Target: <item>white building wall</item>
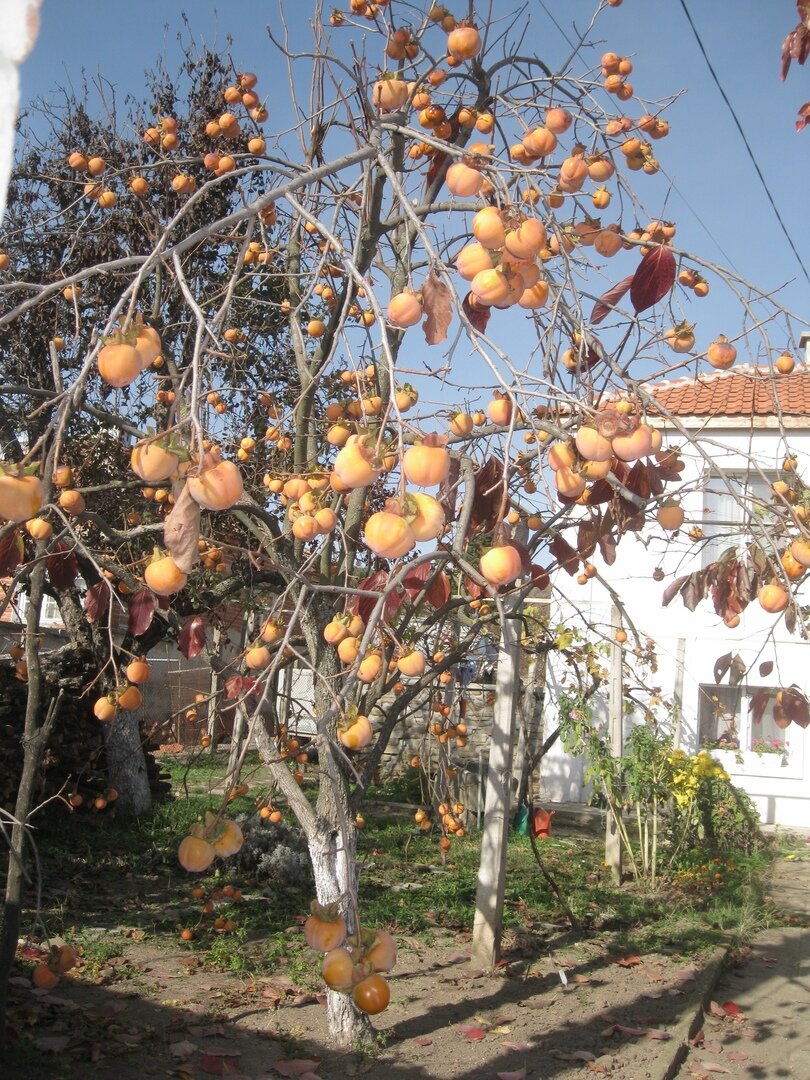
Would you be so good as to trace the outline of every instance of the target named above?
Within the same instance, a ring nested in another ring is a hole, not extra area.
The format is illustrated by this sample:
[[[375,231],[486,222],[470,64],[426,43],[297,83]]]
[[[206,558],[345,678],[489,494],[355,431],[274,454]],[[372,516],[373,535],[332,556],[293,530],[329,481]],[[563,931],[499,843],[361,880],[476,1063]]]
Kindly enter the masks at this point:
[[[748,671],[743,684],[775,688],[795,686],[810,694],[810,643],[787,632],[783,618],[766,614],[755,600],[743,613],[739,627],[730,630],[716,614],[709,596],[691,613],[677,595],[666,609],[662,605],[662,593],[674,578],[702,567],[701,545],[688,538],[691,525],[709,526],[704,497],[699,491],[683,497],[686,522],[674,537],[653,523],[641,539],[633,534],[622,537],[614,566],[606,567],[597,551],[591,559],[622,600],[629,616],[623,625],[629,636],[625,649],[633,650],[636,633],[655,642],[659,670],[650,677],[665,700],[673,700],[677,683],[679,643],[684,655],[682,706],[681,746],[692,753],[698,748],[699,686],[716,683],[713,671],[716,660],[728,652],[740,655]],[[756,754],[743,748],[740,765],[732,752],[716,752],[735,782],[753,797],[763,821],[810,826],[810,734],[793,724],[784,733],[788,754]],[[784,436],[774,427],[755,431],[735,429],[729,421],[713,422],[713,436],[704,433],[703,444],[707,457],[700,457],[690,449],[682,484],[667,485],[667,495],[692,484],[695,477],[722,469],[733,474],[750,469],[768,474],[779,468],[787,448]],[[586,620],[595,628],[590,637],[612,639],[610,594],[596,578],[583,586],[560,570],[553,579],[552,623],[581,628]],[[548,800],[587,801],[589,793],[583,786],[583,763],[568,755],[558,742],[543,761],[542,794]],[[806,473],[810,460],[810,431],[795,426],[787,432],[787,446],[799,458],[799,473]],[[550,700],[554,701],[558,689],[572,682],[570,669],[552,654],[549,666]],[[684,445],[683,436],[676,432],[665,433],[664,445]],[[606,700],[602,698],[594,704],[595,719],[606,718]],[[656,583],[652,575],[658,566],[664,570],[665,580]],[[802,587],[799,598],[810,604],[807,587]],[[773,665],[770,673],[759,674],[762,663]],[[749,731],[741,730],[741,747],[747,743]],[[547,718],[547,731],[554,722],[553,714]]]

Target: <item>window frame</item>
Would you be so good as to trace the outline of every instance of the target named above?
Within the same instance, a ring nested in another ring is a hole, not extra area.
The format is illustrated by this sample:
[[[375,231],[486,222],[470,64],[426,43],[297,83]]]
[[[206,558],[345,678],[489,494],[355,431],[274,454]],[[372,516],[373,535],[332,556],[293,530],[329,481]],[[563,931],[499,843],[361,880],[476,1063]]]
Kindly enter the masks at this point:
[[[771,486],[778,477],[778,469],[757,469],[749,468],[728,468],[720,472],[707,472],[701,491],[703,502],[702,514],[703,544],[701,552],[701,562],[704,569],[712,563],[718,561],[723,553],[731,548],[738,549],[747,523],[752,520],[752,507],[759,505],[766,509]],[[735,516],[719,518],[709,503],[711,499],[718,502],[717,510],[725,509],[721,503],[732,504]],[[735,484],[739,485],[736,497],[732,489]]]
[[[760,759],[769,760],[780,766],[786,761],[800,770],[800,765],[795,759],[800,757],[801,741],[791,724],[787,729],[777,729],[783,745],[782,753],[777,752],[759,753],[751,747],[755,736],[762,738],[762,729],[755,734],[751,705],[757,692],[766,691],[771,699],[778,691],[780,687],[743,682],[734,687],[727,684],[703,683],[699,685],[699,700],[697,714],[697,734],[698,749],[723,750],[736,754],[743,754],[754,760]],[[711,699],[713,695],[721,699],[730,692],[739,694],[739,704],[735,714],[737,745],[730,742],[728,746],[716,745],[721,735],[718,716],[716,738],[706,739],[703,733],[705,712],[711,707]]]

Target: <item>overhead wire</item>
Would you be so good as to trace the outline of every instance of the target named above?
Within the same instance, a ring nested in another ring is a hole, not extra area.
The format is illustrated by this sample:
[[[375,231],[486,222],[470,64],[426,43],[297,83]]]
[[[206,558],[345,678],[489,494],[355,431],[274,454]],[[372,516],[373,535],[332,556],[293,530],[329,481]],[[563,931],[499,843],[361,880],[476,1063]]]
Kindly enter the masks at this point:
[[[810,284],[810,274],[788,230],[736,112],[723,87],[708,55],[685,0],[679,0],[681,6],[714,82],[730,113],[776,218],[790,248],[793,253],[806,281]]]

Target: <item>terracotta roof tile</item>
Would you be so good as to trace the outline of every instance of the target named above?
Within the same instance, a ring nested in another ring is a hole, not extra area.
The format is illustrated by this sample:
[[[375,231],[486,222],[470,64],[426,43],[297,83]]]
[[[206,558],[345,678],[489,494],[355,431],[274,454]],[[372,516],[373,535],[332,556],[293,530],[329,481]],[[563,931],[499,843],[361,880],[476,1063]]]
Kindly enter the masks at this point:
[[[727,371],[703,373],[694,378],[685,378],[652,384],[648,388],[668,412],[677,416],[720,416],[724,417],[745,416],[807,416],[810,421],[810,366],[798,365],[790,375],[780,375],[769,368],[750,365],[739,365]]]

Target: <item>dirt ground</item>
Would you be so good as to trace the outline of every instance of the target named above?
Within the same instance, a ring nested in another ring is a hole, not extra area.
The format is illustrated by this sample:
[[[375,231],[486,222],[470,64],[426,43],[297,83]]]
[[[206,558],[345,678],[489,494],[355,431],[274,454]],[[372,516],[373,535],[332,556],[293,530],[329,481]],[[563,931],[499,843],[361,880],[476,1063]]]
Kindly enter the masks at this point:
[[[519,1080],[526,1075],[564,1080],[595,1074],[639,1080],[657,1076],[673,1050],[672,1031],[679,1019],[693,1011],[700,992],[700,966],[677,956],[611,954],[597,938],[553,950],[511,935],[506,960],[493,975],[470,971],[468,936],[439,934],[431,947],[400,938],[400,957],[391,979],[391,1006],[375,1020],[376,1035],[365,1053],[339,1054],[328,1047],[323,1000],[300,991],[286,977],[251,978],[202,968],[191,953],[165,939],[143,939],[120,927],[97,933],[115,936],[123,951],[89,978],[82,964],[50,992],[33,989],[27,976],[15,978],[12,988],[12,1047],[0,1074],[4,1080],[75,1080],[80,1077],[138,1080],[154,1077],[200,1080],[213,1075],[254,1080],[314,1074],[326,1080],[363,1075],[373,1080],[471,1080],[482,1076]]]

